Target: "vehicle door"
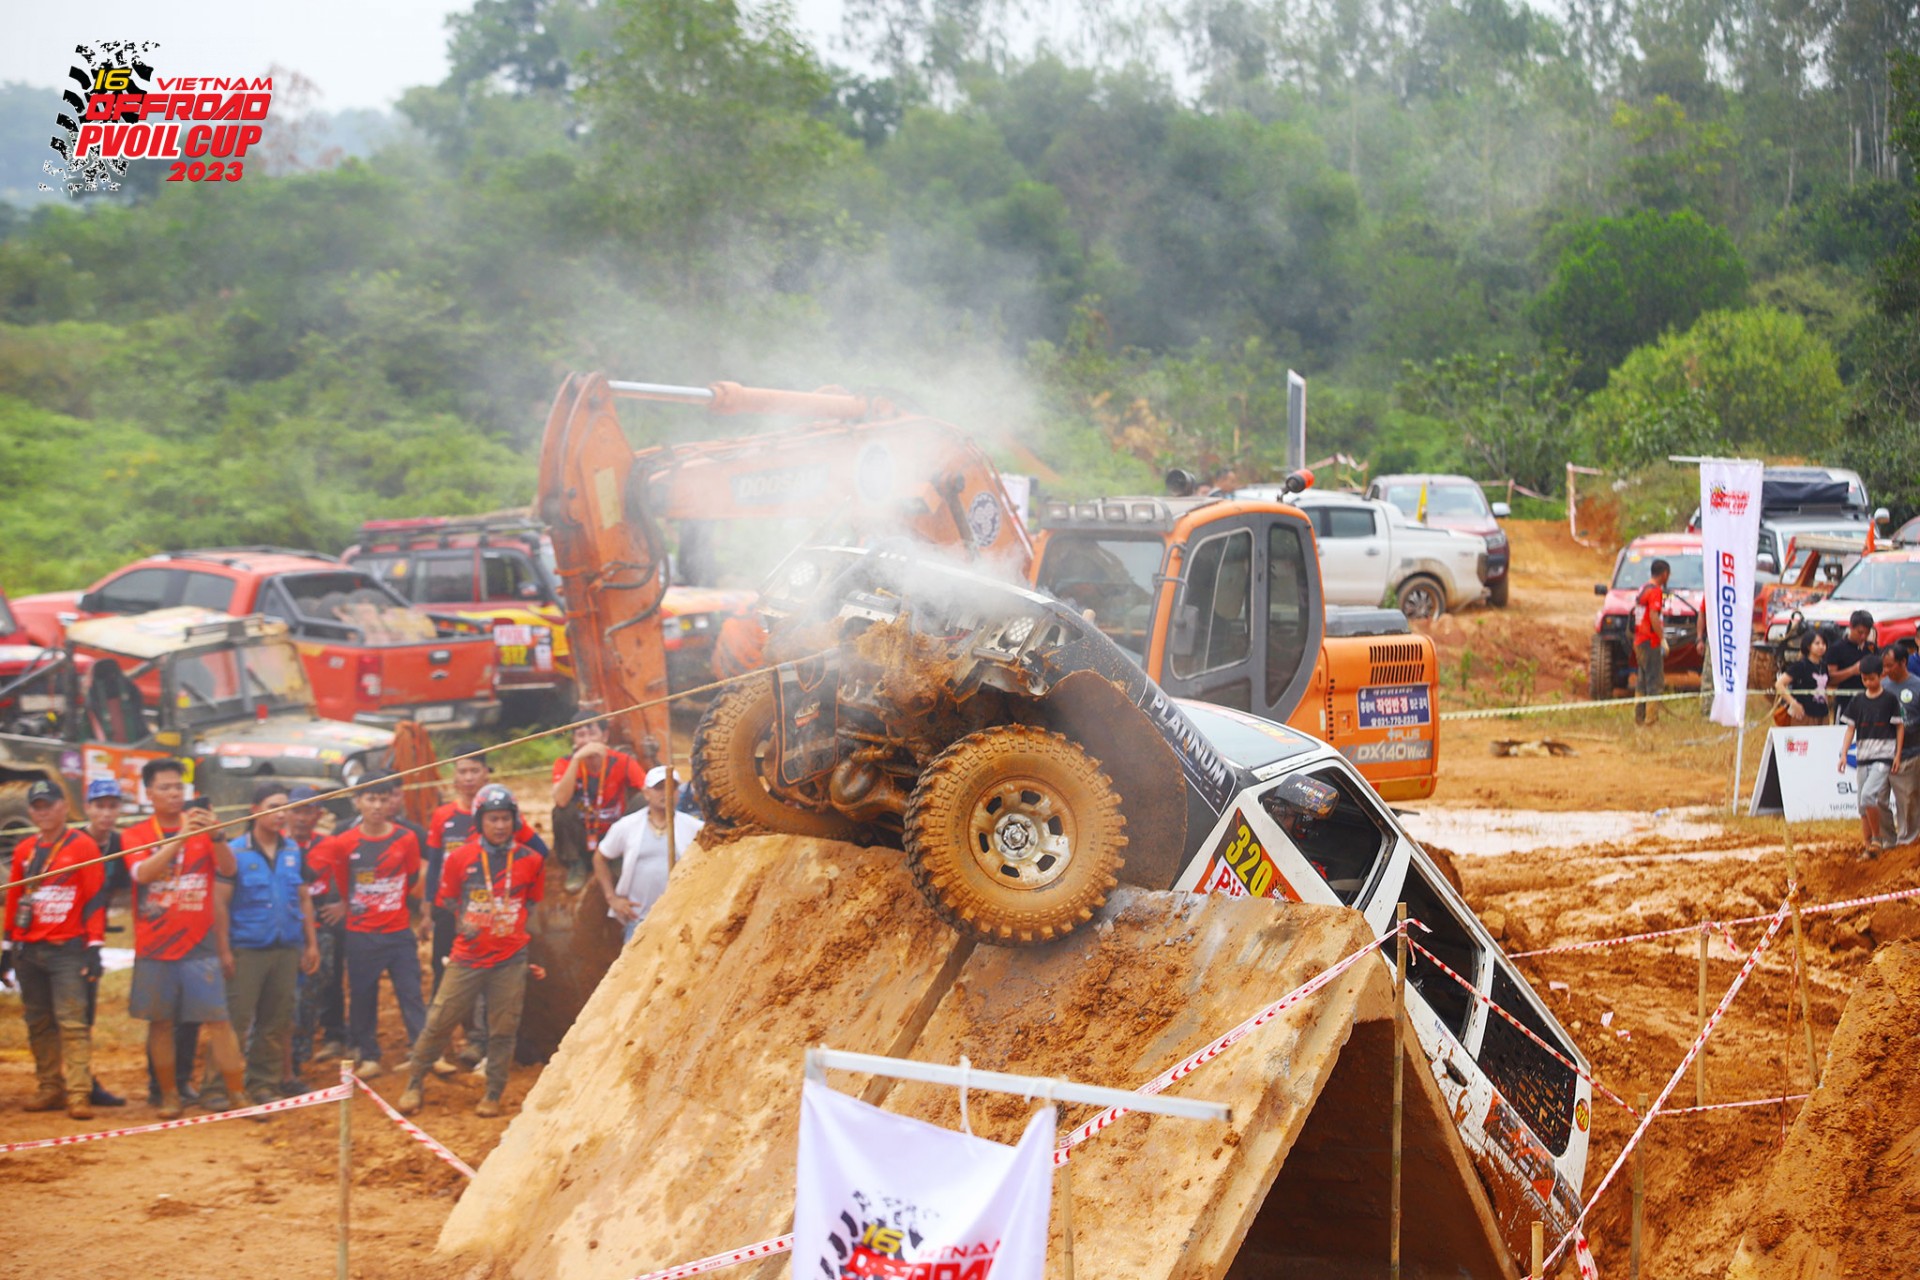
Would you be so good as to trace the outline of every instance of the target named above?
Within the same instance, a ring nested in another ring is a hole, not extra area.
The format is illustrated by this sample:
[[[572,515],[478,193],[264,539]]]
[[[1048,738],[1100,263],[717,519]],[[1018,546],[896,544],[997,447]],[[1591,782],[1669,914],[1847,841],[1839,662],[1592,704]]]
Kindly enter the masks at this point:
[[[1255,608],[1256,545],[1254,520],[1237,516],[1205,526],[1188,547],[1183,563],[1167,664],[1161,682],[1169,693],[1247,711],[1252,710],[1263,656],[1253,642],[1258,628]]]
[[[1374,507],[1326,504],[1308,507],[1317,539],[1325,600],[1327,604],[1372,606],[1381,604],[1386,597],[1391,559],[1388,553],[1388,536],[1378,512]]]
[[[1286,722],[1311,684],[1324,635],[1324,605],[1313,560],[1315,554],[1307,524],[1296,517],[1268,515],[1257,540],[1254,610],[1261,629],[1254,646],[1261,673],[1256,688],[1256,713],[1278,722]]]

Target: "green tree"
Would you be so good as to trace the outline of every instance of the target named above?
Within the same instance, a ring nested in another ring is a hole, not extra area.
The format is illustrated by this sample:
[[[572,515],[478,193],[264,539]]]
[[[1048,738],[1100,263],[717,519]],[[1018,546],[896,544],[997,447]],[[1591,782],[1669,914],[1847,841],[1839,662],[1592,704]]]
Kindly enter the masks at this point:
[[[1701,447],[1711,443],[1700,436],[1707,432],[1729,447],[1771,454],[1817,455],[1832,446],[1845,400],[1832,349],[1796,315],[1764,308],[1706,313],[1683,333],[1672,333],[1628,356],[1589,405],[1587,420],[1601,445],[1621,461],[1644,462],[1652,449]],[[1652,429],[1664,414],[1667,432]]]
[[[1575,225],[1562,235],[1553,279],[1531,308],[1530,319],[1543,338],[1570,351],[1578,363],[1576,385],[1591,389],[1601,385],[1610,371],[1630,352],[1672,329],[1684,328],[1705,311],[1743,305],[1748,287],[1747,270],[1728,232],[1686,209],[1669,215],[1645,209],[1622,218],[1600,218]]]
[[[1564,352],[1550,351],[1543,355],[1520,357],[1501,352],[1487,357],[1464,355],[1444,357],[1422,367],[1408,362],[1394,391],[1397,402],[1410,412],[1443,422],[1456,432],[1461,452],[1474,468],[1492,479],[1512,479],[1537,490],[1550,491],[1559,485],[1572,448],[1569,429],[1579,397],[1574,387],[1575,368]]]

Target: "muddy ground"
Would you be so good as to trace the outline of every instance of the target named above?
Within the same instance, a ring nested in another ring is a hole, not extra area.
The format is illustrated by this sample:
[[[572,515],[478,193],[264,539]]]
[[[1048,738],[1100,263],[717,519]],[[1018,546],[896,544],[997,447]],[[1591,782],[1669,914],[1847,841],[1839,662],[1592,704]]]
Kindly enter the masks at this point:
[[[1564,715],[1447,722],[1440,791],[1411,823],[1420,838],[1451,852],[1469,899],[1513,950],[1772,910],[1786,885],[1778,822],[1726,818],[1732,738],[1680,702],[1656,727],[1637,731],[1619,706]],[[322,1106],[255,1124],[243,1121],[0,1158],[8,1199],[4,1240],[11,1273],[80,1275],[129,1270],[159,1279],[331,1275],[335,1255],[337,1108]],[[1447,680],[1445,710],[1582,698],[1595,582],[1606,576],[1609,557],[1575,546],[1561,525],[1516,522],[1514,604],[1507,611],[1471,610],[1434,624]],[[1648,1276],[1723,1275],[1792,1118],[1791,1105],[1657,1120],[1646,1148]],[[1661,1087],[1697,1024],[1693,938],[1522,962],[1609,1086],[1630,1100]],[[462,1181],[362,1101],[354,1105],[354,1275],[385,1278],[423,1265]],[[1805,1041],[1787,1015],[1794,998],[1789,935],[1782,933],[1707,1053],[1708,1100],[1751,1099],[1806,1089]],[[85,1123],[18,1111],[33,1089],[16,996],[0,993],[0,1141],[146,1122],[140,1025],[124,1018],[127,974],[108,976],[97,1038],[100,1077],[136,1104]],[[1920,909],[1902,906],[1809,920],[1810,1002],[1821,1053],[1875,945],[1920,931]],[[1800,859],[1815,902],[1914,884],[1920,850],[1904,849],[1866,864],[1846,826],[1800,833]],[[473,1165],[487,1157],[508,1121],[474,1118],[479,1082],[466,1077],[434,1086],[420,1123]],[[1597,1209],[1591,1238],[1603,1273],[1625,1275],[1629,1193],[1625,1174]],[[1587,1187],[1596,1187],[1632,1126],[1626,1113],[1598,1098]],[[1738,968],[1723,939],[1713,942],[1707,984],[1716,999]],[[1495,741],[1567,742],[1576,755],[1495,756]],[[515,780],[544,831],[542,782]],[[391,1007],[382,1020],[390,1061],[397,1061],[402,1033]],[[512,1111],[538,1068],[517,1068],[507,1096]],[[1748,742],[1747,773],[1757,761],[1757,734]],[[1735,940],[1751,947],[1760,931],[1748,927]],[[1674,1103],[1693,1103],[1691,1076]]]

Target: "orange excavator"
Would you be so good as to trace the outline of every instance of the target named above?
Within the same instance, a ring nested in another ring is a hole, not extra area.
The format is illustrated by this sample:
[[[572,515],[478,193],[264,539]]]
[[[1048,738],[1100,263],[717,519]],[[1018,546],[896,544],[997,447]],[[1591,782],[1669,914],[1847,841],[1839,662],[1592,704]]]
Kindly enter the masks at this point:
[[[726,383],[692,387],[609,380],[601,374],[574,374],[562,385],[545,427],[536,510],[552,536],[585,707],[613,711],[662,698],[668,690],[658,614],[674,561],[662,523],[803,517],[816,523],[811,545],[872,546],[900,540],[940,548],[948,562],[1037,589],[1073,606],[1173,695],[1222,704],[1291,725],[1342,748],[1385,799],[1417,799],[1432,794],[1437,763],[1436,654],[1430,638],[1410,633],[1397,611],[1325,607],[1314,535],[1305,513],[1287,504],[1216,497],[1123,497],[1042,504],[1039,538],[1031,536],[990,459],[957,428],[878,398],[837,391],[772,391]],[[546,952],[572,949],[577,976],[546,987],[559,1036],[618,947],[618,932],[588,921],[605,910],[590,880],[582,889],[549,885]],[[790,419],[758,435],[633,450],[616,412],[621,399],[686,404],[716,415]],[[621,714],[620,735],[650,764],[664,755],[670,726],[663,702]],[[722,637],[715,666],[736,671],[757,665],[758,634]],[[749,798],[712,816],[727,826],[752,827],[758,807]],[[773,753],[756,743],[752,756],[771,794],[779,768]],[[796,555],[773,574],[809,572],[815,562]],[[725,694],[708,714],[727,714]]]

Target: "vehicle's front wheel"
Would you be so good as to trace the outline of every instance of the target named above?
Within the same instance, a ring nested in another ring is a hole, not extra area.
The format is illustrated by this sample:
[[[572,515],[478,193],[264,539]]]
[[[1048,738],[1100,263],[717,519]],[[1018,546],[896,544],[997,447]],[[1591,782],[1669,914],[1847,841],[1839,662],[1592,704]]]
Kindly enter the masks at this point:
[[[858,825],[837,812],[807,809],[786,802],[771,790],[779,771],[774,726],[778,706],[771,671],[762,678],[738,683],[718,693],[695,729],[692,752],[692,772],[707,820],[718,831],[729,830],[744,834],[763,830],[848,841],[858,835]]]
[[[1410,619],[1434,619],[1444,614],[1446,607],[1446,594],[1441,584],[1435,579],[1426,575],[1415,575],[1402,583],[1397,592],[1397,601],[1400,611]]]
[[[1488,599],[1491,606],[1498,608],[1508,607],[1511,572],[1509,571],[1490,585]]]
[[[1033,726],[1005,725],[975,733],[953,743],[925,767],[906,810],[903,842],[911,875],[932,908],[952,927],[988,942],[1024,945],[1053,941],[1093,918],[1116,884],[1127,840],[1120,798],[1097,760],[1066,736]]]
[[[1616,690],[1622,681],[1618,649],[1604,637],[1596,634],[1591,638],[1589,670],[1589,698],[1594,701],[1607,700],[1616,696]]]

